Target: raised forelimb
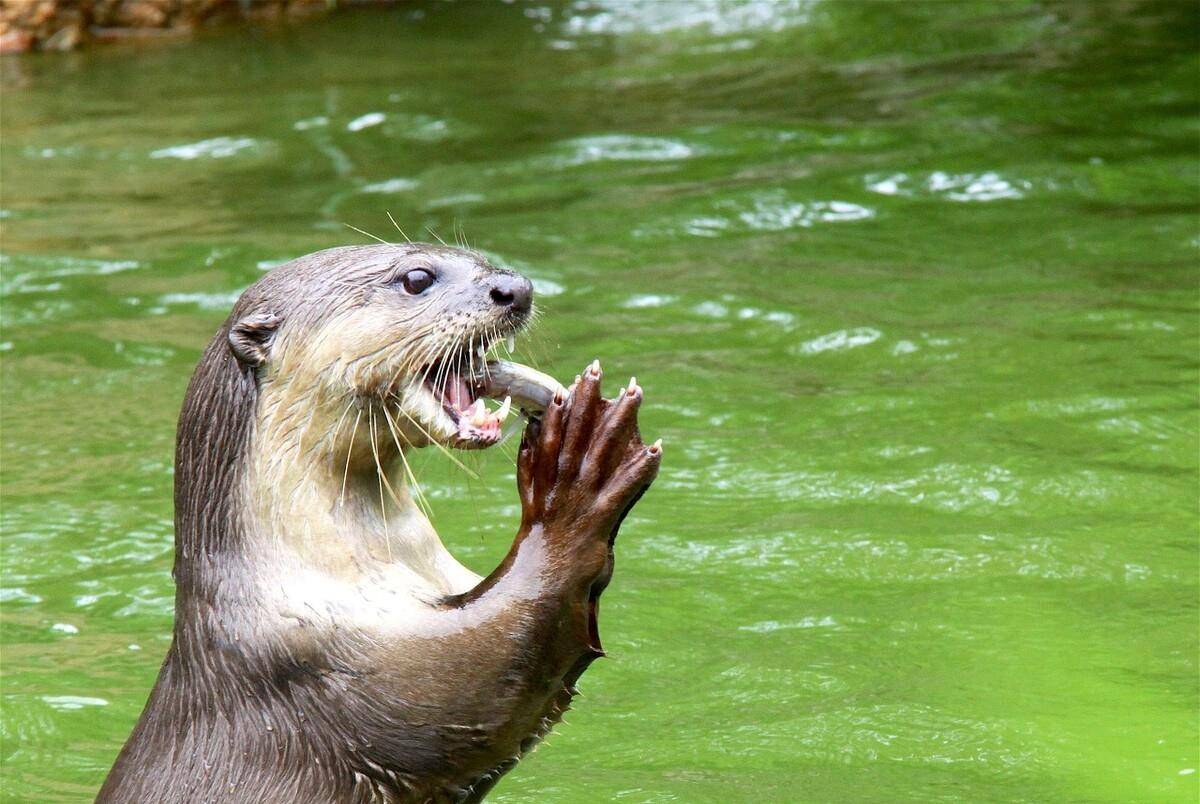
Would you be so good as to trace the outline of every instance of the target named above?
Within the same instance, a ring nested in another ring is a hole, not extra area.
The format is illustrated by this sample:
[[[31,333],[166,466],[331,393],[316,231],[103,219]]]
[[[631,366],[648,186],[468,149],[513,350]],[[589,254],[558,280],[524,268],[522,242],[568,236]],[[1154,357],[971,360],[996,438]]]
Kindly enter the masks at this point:
[[[613,567],[613,543],[622,520],[655,478],[661,459],[661,444],[644,445],[637,427],[637,415],[644,393],[633,379],[613,400],[601,397],[601,367],[596,360],[566,392],[554,395],[541,420],[531,420],[523,437],[518,458],[518,486],[522,508],[521,526],[510,551],[498,567],[475,588],[450,603],[467,608],[493,595],[512,596],[563,608],[562,628],[574,633],[559,633],[554,642],[567,653],[598,654],[601,649],[595,626],[595,602],[609,581]]]
[[[335,678],[350,694],[358,748],[355,771],[380,783],[399,784],[413,800],[475,800],[555,723],[569,704],[577,678],[602,651],[596,621],[598,599],[613,574],[613,542],[622,520],[655,478],[662,455],[660,444],[644,445],[638,432],[637,416],[644,392],[633,380],[613,400],[600,397],[601,368],[594,362],[570,389],[553,394],[542,417],[529,423],[520,446],[517,477],[523,517],[513,545],[498,567],[469,591],[440,600],[435,617],[409,617],[365,642],[352,635],[336,650],[344,663],[368,669],[362,676]]]
[[[541,418],[528,424],[519,451],[518,486],[522,509],[522,524],[511,548],[498,567],[469,592],[443,600],[441,632],[395,653],[398,662],[385,672],[398,682],[400,699],[415,674],[436,672],[445,698],[423,701],[423,719],[439,736],[443,750],[455,756],[455,765],[476,768],[481,775],[472,787],[473,801],[556,721],[569,702],[578,676],[602,652],[596,623],[597,601],[613,573],[613,542],[623,519],[655,478],[662,456],[660,444],[644,445],[636,423],[644,392],[632,379],[613,400],[600,397],[601,369],[593,362],[567,393],[555,393]],[[429,778],[438,775],[434,767],[409,767],[414,776]],[[436,655],[436,667],[416,666]]]

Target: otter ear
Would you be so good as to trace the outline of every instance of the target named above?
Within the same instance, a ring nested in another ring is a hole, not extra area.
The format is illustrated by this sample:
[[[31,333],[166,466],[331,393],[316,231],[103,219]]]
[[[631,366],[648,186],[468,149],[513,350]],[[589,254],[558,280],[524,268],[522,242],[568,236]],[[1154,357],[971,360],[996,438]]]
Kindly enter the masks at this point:
[[[232,352],[243,365],[254,367],[260,366],[268,359],[272,341],[282,319],[272,313],[256,313],[243,318],[233,325],[228,336],[229,344]]]

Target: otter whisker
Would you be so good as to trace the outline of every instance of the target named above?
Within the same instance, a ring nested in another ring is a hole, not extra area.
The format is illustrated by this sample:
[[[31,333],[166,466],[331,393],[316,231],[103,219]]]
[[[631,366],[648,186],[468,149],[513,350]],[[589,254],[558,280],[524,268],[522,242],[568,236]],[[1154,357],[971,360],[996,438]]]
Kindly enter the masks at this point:
[[[420,356],[420,360],[424,361],[427,371],[435,368],[438,356],[445,351],[447,347],[437,339],[432,337],[425,338]]]
[[[455,218],[454,222],[455,238],[460,248],[466,249],[470,248],[465,232],[465,228],[461,220]]]
[[[508,437],[494,444],[515,468],[517,464],[516,454],[505,448]]]
[[[400,452],[400,458],[411,485],[414,489],[416,493],[416,499],[426,518],[432,521],[433,517],[433,512],[427,498],[421,489],[416,479],[415,474],[411,468],[403,452]]]
[[[383,492],[384,484],[387,483],[387,488],[398,508],[403,508],[402,504],[387,480],[379,458],[377,443],[374,407],[370,407],[370,435],[371,447],[376,467],[380,501],[380,512],[389,562],[392,561],[392,554],[386,507]]]
[[[398,451],[398,455],[404,467],[413,491],[414,498],[425,514],[427,518],[432,519],[432,509],[425,495],[407,461],[395,424],[385,403],[381,407]]]
[[[491,376],[488,368],[487,353],[495,342],[498,336],[498,332],[494,327],[490,326],[480,335],[481,367],[481,373],[486,378]]]
[[[449,341],[441,342],[435,341],[433,353],[430,359],[430,368],[437,368],[434,374],[433,383],[435,387],[441,387],[444,377],[444,373],[448,367],[448,354],[452,345]]]
[[[460,337],[456,343],[452,342],[447,343],[446,352],[441,362],[437,379],[437,386],[441,387],[443,383],[455,366],[461,365],[461,356],[463,345]]]
[[[417,384],[418,388],[427,381],[430,373],[434,369],[434,364],[431,359],[435,344],[427,344],[422,349],[421,354],[421,358],[425,359],[428,354],[427,362],[425,363],[423,372]],[[413,362],[419,365],[421,364],[414,360]]]
[[[346,488],[348,476],[348,472],[353,449],[354,442],[357,434],[357,428],[361,419],[362,408],[359,406],[356,416],[348,447],[339,502],[339,506],[344,506]]]
[[[386,471],[382,468],[377,446],[378,441],[377,428],[375,423],[374,406],[371,411],[372,444],[376,466],[380,477],[382,481],[386,486],[393,501],[398,507],[403,507],[403,502],[388,479]],[[386,405],[381,403],[380,408],[386,413]],[[403,451],[398,441],[396,443],[398,450]],[[392,434],[394,442],[396,439],[394,431]]]
[[[440,387],[444,382],[451,367],[451,356],[454,345],[452,342],[448,341],[443,344],[437,359],[438,365],[438,370],[435,376],[435,385]]]
[[[463,364],[463,350],[468,348],[464,342],[460,341],[453,354],[453,365],[460,368]],[[469,353],[466,359],[471,360]]]
[[[350,401],[339,418],[329,438],[329,439],[336,448],[337,438],[340,433],[341,428],[348,415],[349,411],[355,404],[353,397]],[[309,450],[314,449],[326,439],[318,439]],[[331,455],[335,453],[331,451]]]
[[[427,225],[425,228],[440,244],[444,246],[449,247],[447,243],[432,229],[432,227]]]
[[[470,371],[470,376],[474,377],[476,375],[474,363],[475,357],[475,337],[473,333],[469,338],[468,343],[467,352]]]
[[[389,210],[384,212],[397,230],[404,238],[407,243],[411,244],[412,242],[410,238],[406,234],[396,221]]]
[[[375,240],[384,245],[398,247],[398,244],[385,240],[343,221],[343,225],[344,225],[351,229]]]
[[[533,353],[536,349],[544,352],[545,348],[542,342],[541,333],[537,331],[537,324],[542,312],[539,308],[534,308],[527,323],[523,340],[526,344],[524,361],[537,370],[541,368],[537,359]]]
[[[493,335],[492,340],[498,351],[503,351],[510,360],[512,357],[512,352],[509,350],[507,340],[500,337],[499,327],[493,325],[492,329]],[[490,379],[490,371],[485,361],[485,373]]]
[[[432,507],[427,497],[421,488],[411,467],[405,455],[401,453],[400,458],[410,483],[416,494],[416,499],[426,518],[432,521],[434,517]]]
[[[440,451],[456,465],[475,479],[480,479],[478,475],[455,457],[452,453],[429,434],[408,412],[398,408],[397,412],[405,416],[430,442],[434,446]]]

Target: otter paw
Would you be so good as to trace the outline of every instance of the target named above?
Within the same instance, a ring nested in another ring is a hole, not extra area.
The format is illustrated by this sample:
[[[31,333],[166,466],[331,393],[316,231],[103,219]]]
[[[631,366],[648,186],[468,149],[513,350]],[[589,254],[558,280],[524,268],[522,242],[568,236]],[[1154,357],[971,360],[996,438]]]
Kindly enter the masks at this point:
[[[611,541],[624,517],[654,480],[662,458],[661,440],[647,446],[640,437],[636,417],[645,394],[633,378],[613,400],[601,397],[602,372],[599,361],[592,362],[566,392],[554,395],[541,421],[531,421],[523,436],[518,463],[518,483],[526,525],[540,524],[550,533],[582,534]]]

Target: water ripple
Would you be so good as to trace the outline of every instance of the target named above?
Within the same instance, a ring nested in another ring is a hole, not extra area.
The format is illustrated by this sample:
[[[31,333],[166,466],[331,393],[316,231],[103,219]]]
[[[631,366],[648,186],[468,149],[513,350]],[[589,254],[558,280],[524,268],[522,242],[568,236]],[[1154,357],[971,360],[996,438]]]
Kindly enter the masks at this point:
[[[658,34],[697,29],[721,36],[758,31],[777,31],[806,23],[816,0],[584,0],[574,4],[563,26],[563,33],[570,36],[608,34]]]
[[[612,134],[575,139],[564,144],[567,154],[551,159],[552,164],[558,167],[571,167],[595,162],[614,161],[671,161],[687,159],[704,152],[700,147],[667,138],[638,136],[618,134]]]
[[[979,173],[951,173],[943,171],[934,171],[923,177],[904,173],[868,176],[865,180],[866,187],[869,191],[883,195],[903,196],[932,195],[960,202],[980,202],[1023,198],[1032,187],[1032,183],[1023,179],[1007,178],[992,170]]]
[[[247,150],[262,147],[259,141],[249,137],[235,137],[224,136],[160,149],[150,152],[151,159],[176,159],[188,161],[204,158],[218,159],[231,157]]]

